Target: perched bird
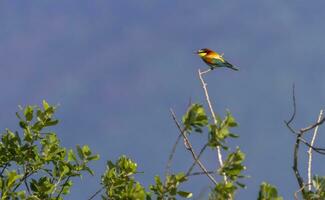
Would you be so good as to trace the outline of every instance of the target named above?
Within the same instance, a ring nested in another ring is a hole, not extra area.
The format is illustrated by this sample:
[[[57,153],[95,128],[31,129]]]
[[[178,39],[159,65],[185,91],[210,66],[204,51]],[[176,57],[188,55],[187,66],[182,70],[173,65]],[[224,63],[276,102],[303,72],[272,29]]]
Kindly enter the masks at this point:
[[[204,62],[208,65],[209,65],[211,70],[212,70],[219,67],[226,67],[231,69],[234,70],[238,71],[239,69],[234,66],[228,62],[223,58],[223,54],[221,55],[220,55],[216,52],[212,51],[211,49],[205,48],[197,51],[196,54],[198,54],[199,58],[200,56]]]

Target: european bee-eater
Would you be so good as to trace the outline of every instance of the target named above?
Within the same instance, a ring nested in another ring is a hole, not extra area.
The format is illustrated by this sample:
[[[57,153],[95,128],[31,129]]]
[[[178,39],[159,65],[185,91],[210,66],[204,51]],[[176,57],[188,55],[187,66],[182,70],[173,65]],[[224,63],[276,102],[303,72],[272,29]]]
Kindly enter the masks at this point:
[[[222,67],[226,67],[231,69],[234,70],[238,71],[238,68],[235,67],[224,59],[223,57],[223,53],[222,55],[220,55],[216,52],[212,51],[211,49],[205,48],[203,49],[201,49],[196,52],[202,59],[206,64],[210,66],[211,70],[212,70],[215,68]]]

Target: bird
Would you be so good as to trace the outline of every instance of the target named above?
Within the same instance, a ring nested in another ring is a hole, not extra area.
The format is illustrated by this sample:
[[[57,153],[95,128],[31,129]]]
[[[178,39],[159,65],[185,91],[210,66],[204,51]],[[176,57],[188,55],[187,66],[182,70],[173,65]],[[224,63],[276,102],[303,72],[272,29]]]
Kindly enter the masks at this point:
[[[212,70],[216,68],[222,67],[226,67],[236,71],[240,70],[239,69],[225,60],[223,57],[223,54],[221,54],[221,55],[214,51],[208,48],[204,48],[202,49],[201,49],[194,53],[196,53],[208,66],[209,64],[210,69]]]

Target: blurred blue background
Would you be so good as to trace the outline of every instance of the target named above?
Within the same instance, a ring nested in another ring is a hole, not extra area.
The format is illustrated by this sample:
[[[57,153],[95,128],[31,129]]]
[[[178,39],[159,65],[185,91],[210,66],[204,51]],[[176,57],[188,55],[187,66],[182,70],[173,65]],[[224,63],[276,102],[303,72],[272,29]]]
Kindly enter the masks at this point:
[[[200,48],[209,47],[221,53],[232,63],[241,68],[239,72],[224,69],[216,70],[206,76],[209,90],[216,112],[223,116],[227,108],[233,113],[240,125],[234,131],[242,137],[231,142],[232,150],[238,145],[248,155],[245,164],[250,178],[244,181],[248,188],[237,193],[237,199],[256,199],[259,185],[263,180],[275,184],[285,199],[291,199],[298,188],[292,169],[292,158],[294,137],[284,126],[283,120],[288,119],[292,111],[291,92],[292,84],[296,83],[297,103],[298,110],[295,126],[304,127],[316,120],[320,109],[324,106],[325,91],[324,64],[325,50],[324,1],[317,0],[310,3],[303,1],[215,1],[154,1],[150,0],[128,1],[0,1],[0,92],[0,124],[1,129],[18,127],[14,112],[18,109],[17,105],[38,104],[44,99],[53,104],[60,104],[57,116],[61,121],[56,130],[64,146],[71,148],[78,144],[89,144],[94,153],[100,153],[101,159],[92,165],[96,173],[95,178],[87,175],[77,181],[68,199],[87,199],[99,188],[100,176],[105,170],[106,160],[125,154],[133,158],[144,173],[136,176],[146,187],[153,182],[153,175],[163,175],[169,153],[178,133],[169,113],[169,108],[173,108],[180,118],[184,112],[190,98],[194,102],[206,102],[196,71],[207,66],[192,52]],[[194,197],[206,196],[209,190],[210,181],[204,176],[192,178],[184,187],[194,192]],[[192,162],[192,158],[182,145],[178,147],[172,168],[174,172],[185,171]],[[325,175],[324,157],[315,155],[313,173]],[[215,152],[208,151],[202,159],[211,169],[217,166]],[[301,173],[306,174],[306,149],[301,148]],[[192,140],[197,151],[204,142],[205,137],[192,136]],[[324,144],[324,130],[320,129],[320,135],[317,141],[318,145]]]

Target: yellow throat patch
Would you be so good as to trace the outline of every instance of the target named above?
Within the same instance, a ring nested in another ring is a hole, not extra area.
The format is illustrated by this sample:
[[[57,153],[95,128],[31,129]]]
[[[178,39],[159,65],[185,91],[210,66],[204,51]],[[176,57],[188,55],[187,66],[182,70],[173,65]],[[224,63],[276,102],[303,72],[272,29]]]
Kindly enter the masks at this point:
[[[198,54],[200,57],[204,57],[207,53],[203,52],[199,52]]]

